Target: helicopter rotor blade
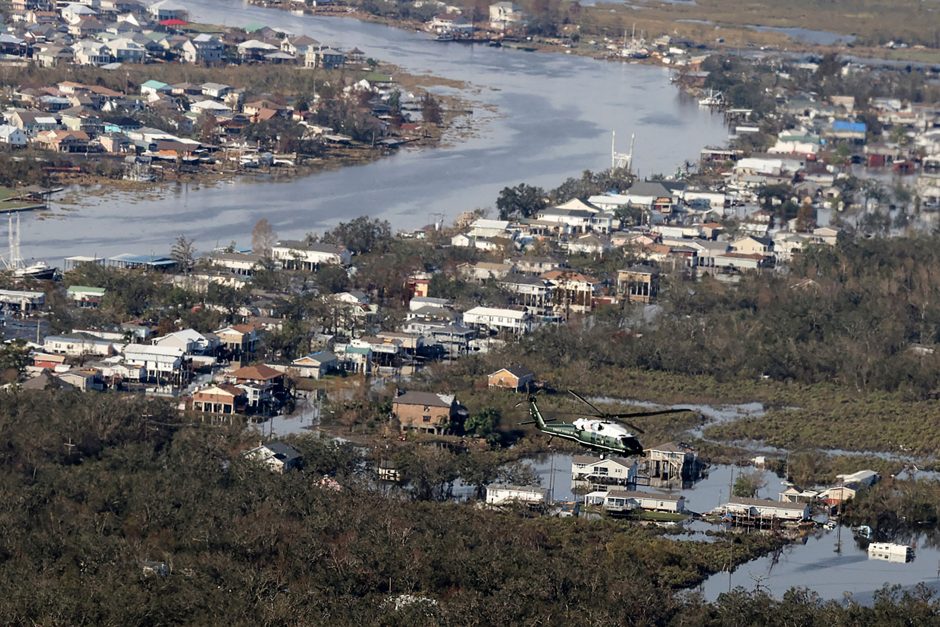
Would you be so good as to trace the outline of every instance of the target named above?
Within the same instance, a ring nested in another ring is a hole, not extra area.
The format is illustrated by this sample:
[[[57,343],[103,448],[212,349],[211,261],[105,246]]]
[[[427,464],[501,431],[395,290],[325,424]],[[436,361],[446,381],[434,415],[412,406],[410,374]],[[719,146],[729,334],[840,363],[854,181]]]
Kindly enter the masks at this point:
[[[581,395],[574,391],[569,389],[568,392],[581,402],[587,405],[593,409],[596,413],[596,415],[604,415],[604,412],[595,405],[589,401]]]
[[[672,409],[642,412],[635,412],[617,413],[605,414],[605,416],[613,419],[635,417],[643,417],[669,414],[674,413],[693,411],[686,408],[676,408]]]

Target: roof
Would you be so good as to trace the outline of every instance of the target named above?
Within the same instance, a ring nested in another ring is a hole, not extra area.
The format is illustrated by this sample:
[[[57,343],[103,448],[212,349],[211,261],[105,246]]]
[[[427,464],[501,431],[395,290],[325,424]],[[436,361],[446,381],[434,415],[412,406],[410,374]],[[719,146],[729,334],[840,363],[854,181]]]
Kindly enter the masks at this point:
[[[867,131],[867,127],[865,123],[840,120],[837,120],[832,123],[832,130],[839,132],[849,132],[864,133]]]
[[[791,503],[771,500],[769,499],[761,499],[737,497],[733,497],[729,500],[729,504],[741,505],[759,507],[770,507],[780,509],[798,510],[802,511],[808,506],[804,503]]]
[[[663,493],[653,492],[627,491],[625,490],[611,490],[606,493],[608,497],[618,498],[651,499],[665,501],[677,502],[685,497],[681,495],[672,495]]]
[[[508,367],[502,368],[492,373],[492,374],[496,374],[500,372],[505,371],[513,375],[518,378],[522,378],[528,376],[534,376],[534,372],[524,367],[518,366],[510,366]]]
[[[229,373],[229,376],[239,379],[260,380],[265,381],[275,379],[284,375],[282,373],[263,364],[252,366],[246,366]]]
[[[453,404],[455,399],[454,395],[447,395],[418,391],[408,391],[394,399],[394,404],[414,405],[418,405],[434,407],[450,408]]]

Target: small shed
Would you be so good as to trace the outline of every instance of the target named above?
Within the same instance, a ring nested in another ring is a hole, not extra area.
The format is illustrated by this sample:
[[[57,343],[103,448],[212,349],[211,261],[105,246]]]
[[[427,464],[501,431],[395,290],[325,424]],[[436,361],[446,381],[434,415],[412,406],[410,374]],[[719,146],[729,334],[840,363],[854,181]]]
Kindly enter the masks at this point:
[[[509,389],[516,391],[528,389],[534,383],[535,377],[532,371],[520,366],[512,366],[500,369],[488,375],[488,387],[495,387]]]

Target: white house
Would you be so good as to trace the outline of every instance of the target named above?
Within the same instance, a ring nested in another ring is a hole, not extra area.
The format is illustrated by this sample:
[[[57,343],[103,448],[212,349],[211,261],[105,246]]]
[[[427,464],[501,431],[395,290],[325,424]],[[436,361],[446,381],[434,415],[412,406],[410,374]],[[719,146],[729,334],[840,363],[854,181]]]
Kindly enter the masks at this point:
[[[495,485],[489,485],[486,489],[486,503],[492,505],[502,505],[518,503],[530,505],[536,505],[545,503],[547,495],[547,491],[543,488],[531,486]]]
[[[810,506],[806,503],[792,503],[761,499],[733,497],[725,505],[721,506],[725,513],[737,519],[756,519],[768,521],[781,521],[790,522],[808,519],[810,515]]]
[[[272,442],[267,444],[258,446],[243,453],[243,456],[247,459],[264,465],[273,472],[282,473],[297,467],[301,464],[302,458],[300,453],[292,447],[282,442]]]
[[[146,374],[145,378],[154,380],[165,379],[182,380],[183,374],[184,352],[182,348],[174,346],[163,346],[140,344],[128,344],[123,350],[126,364],[143,368]]]
[[[637,509],[666,512],[681,513],[685,511],[685,501],[684,496],[659,493],[650,493],[633,491],[609,490],[605,496],[603,506],[606,512],[622,512]]]
[[[89,355],[102,356],[110,356],[113,352],[113,345],[111,341],[85,334],[77,333],[72,334],[53,336],[47,336],[44,340],[43,347],[45,351],[69,356],[78,357]]]
[[[347,249],[327,244],[317,243],[310,244],[300,241],[281,241],[271,248],[272,258],[279,262],[286,268],[314,271],[321,265],[349,265],[351,261],[351,254]]]
[[[201,354],[215,349],[218,345],[217,339],[207,337],[191,328],[174,332],[164,336],[154,339],[153,344],[157,346],[178,348],[182,350],[184,354]]]
[[[524,14],[519,6],[511,2],[506,1],[502,1],[489,5],[489,15],[490,27],[496,30],[505,30],[521,23],[524,19]]]
[[[20,129],[15,126],[7,124],[0,125],[0,144],[4,144],[13,147],[24,147],[28,142],[27,135]]]
[[[321,352],[312,353],[292,361],[291,368],[297,372],[298,376],[307,378],[320,379],[329,371],[337,369],[339,365],[338,358],[332,352],[326,351],[319,351]]]
[[[622,486],[635,485],[638,465],[636,461],[620,457],[597,458],[592,456],[577,455],[572,458],[571,470],[573,485],[599,490],[601,486],[617,485]]]
[[[154,20],[161,21],[174,19],[181,20],[188,20],[188,11],[183,5],[171,0],[161,0],[147,7],[147,11]]]
[[[528,311],[503,308],[496,308],[479,306],[466,311],[463,316],[463,321],[466,326],[493,332],[506,332],[516,334],[523,334],[531,332],[534,327],[533,317]]]

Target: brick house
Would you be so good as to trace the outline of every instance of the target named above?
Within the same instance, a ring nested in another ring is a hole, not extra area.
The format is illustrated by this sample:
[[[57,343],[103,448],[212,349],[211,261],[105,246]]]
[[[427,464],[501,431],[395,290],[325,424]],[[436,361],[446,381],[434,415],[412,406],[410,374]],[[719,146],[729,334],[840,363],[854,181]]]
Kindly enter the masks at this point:
[[[410,430],[439,435],[449,430],[453,421],[458,416],[458,405],[454,395],[446,395],[427,392],[409,391],[394,399],[392,409],[392,416],[398,419],[402,431]]]

